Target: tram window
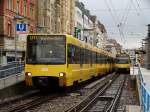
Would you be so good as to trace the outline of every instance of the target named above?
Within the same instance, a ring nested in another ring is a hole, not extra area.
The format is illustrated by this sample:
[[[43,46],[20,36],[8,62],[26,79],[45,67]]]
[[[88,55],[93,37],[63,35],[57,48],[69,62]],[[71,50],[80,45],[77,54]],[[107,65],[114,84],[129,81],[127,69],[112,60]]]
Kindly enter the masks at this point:
[[[92,66],[93,63],[92,56],[93,54],[91,50],[90,53],[90,63]]]
[[[104,54],[102,57],[102,63],[105,64],[106,64],[106,56]]]
[[[109,64],[109,58],[110,57],[106,56],[106,64]]]
[[[68,47],[68,57],[71,58],[73,54],[72,53],[72,46],[70,44]]]
[[[105,64],[109,63],[108,62],[108,57],[107,56],[103,57],[105,58]]]
[[[102,55],[100,53],[100,64],[102,64]]]
[[[87,52],[85,48],[84,50],[84,64],[88,63],[87,62]]]
[[[101,55],[101,64],[105,63],[104,62],[104,57],[105,56]]]
[[[99,54],[97,53],[96,57],[97,55],[97,65],[99,62]]]
[[[68,63],[72,64],[73,63],[74,63],[75,50],[75,47],[72,45],[68,45]]]
[[[76,46],[75,49],[75,58],[76,64],[80,64],[80,47]]]
[[[69,59],[68,60],[69,64],[80,64],[80,54],[81,50],[80,52],[80,47],[78,47],[74,45],[68,45],[68,57]]]
[[[96,53],[96,65],[98,62],[98,53]]]
[[[97,54],[97,62],[99,65],[100,61],[100,54]]]
[[[102,62],[101,54],[99,54],[99,64],[103,63]]]
[[[92,52],[92,64],[96,63],[93,61],[95,61],[94,52]]]
[[[82,47],[80,51],[81,52],[80,55],[80,64],[83,64],[84,62],[84,49]]]
[[[88,64],[90,64],[90,50],[87,50],[87,52]]]
[[[86,49],[82,49],[83,57],[83,64],[86,64]]]
[[[94,63],[96,64],[97,61],[96,52],[94,52]]]
[[[48,38],[40,36],[41,37],[34,39],[36,40],[30,40],[28,37],[27,44],[27,50],[26,63],[29,64],[65,64],[66,62],[66,52],[65,47],[66,49],[65,42],[65,38],[55,36],[52,38]]]

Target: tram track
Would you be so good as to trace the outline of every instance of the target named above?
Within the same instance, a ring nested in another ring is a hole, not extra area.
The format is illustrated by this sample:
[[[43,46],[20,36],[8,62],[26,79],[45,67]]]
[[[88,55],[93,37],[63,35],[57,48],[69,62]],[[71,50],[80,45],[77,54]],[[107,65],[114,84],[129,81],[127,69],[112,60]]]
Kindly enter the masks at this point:
[[[14,98],[9,98],[11,99],[7,98],[9,99],[1,102],[0,103],[0,108],[5,107],[3,106],[7,106],[11,104],[17,103],[17,102],[31,98],[34,98],[32,97],[36,96],[40,94],[40,91],[38,90],[34,90],[32,91],[31,91],[23,95],[19,95]]]
[[[47,96],[38,97],[32,101],[29,102],[25,104],[21,105],[11,108],[10,107],[7,111],[6,109],[6,112],[22,112],[26,110],[34,107],[46,102],[52,99],[57,97],[58,96],[56,93],[55,95]]]
[[[3,110],[3,107],[0,111],[5,112],[24,112],[24,111],[36,108],[39,106],[48,102],[59,97],[67,96],[65,95],[69,93],[76,91],[74,90],[70,90],[72,91],[67,92],[69,91],[61,93],[53,93],[44,95],[42,94],[37,94],[36,92],[35,96],[31,95],[34,97],[27,97],[24,99],[26,100],[26,98],[27,98],[27,101],[25,101],[24,100],[23,98],[21,101],[18,102],[17,100],[17,104],[15,101],[14,104],[12,104],[13,102],[10,103],[8,107],[7,105],[6,109],[5,106]],[[111,83],[110,82],[113,80],[111,79],[117,76],[114,74],[111,75],[105,78],[100,82],[100,86],[102,87],[106,85],[106,87],[107,89],[110,85],[108,85],[107,84],[109,81],[109,84]],[[95,92],[95,93],[99,91],[98,90],[96,91]],[[92,98],[93,98],[92,94],[91,97]],[[84,88],[83,86],[82,88]]]
[[[8,108],[7,110],[3,111],[4,112],[23,112],[31,108],[33,108],[39,105],[49,101],[50,100],[54,98],[58,97],[58,94],[52,94],[54,95],[46,96],[48,95],[44,96],[38,96],[31,101],[27,103],[23,104]]]
[[[114,111],[116,107],[115,107],[118,101],[121,94],[122,90],[125,80],[125,78],[126,76],[121,75],[117,77],[113,77],[113,79],[108,81],[104,86],[99,88],[99,89],[94,92],[89,96],[81,102],[78,104],[72,107],[65,111],[66,112],[86,112],[90,111],[95,112],[93,111],[104,112],[116,112]]]

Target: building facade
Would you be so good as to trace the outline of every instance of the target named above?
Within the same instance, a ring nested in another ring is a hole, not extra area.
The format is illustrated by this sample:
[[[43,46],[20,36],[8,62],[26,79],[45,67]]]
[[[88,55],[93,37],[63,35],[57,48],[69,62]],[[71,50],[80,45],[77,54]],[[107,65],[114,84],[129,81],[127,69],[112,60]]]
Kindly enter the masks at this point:
[[[89,43],[93,45],[94,29],[93,30],[94,23],[91,18],[92,17],[89,10],[85,9],[85,7],[83,3],[78,1],[79,0],[76,0],[75,5],[76,6],[75,9],[75,27],[76,29],[80,29],[81,30],[81,34],[76,37],[81,40]]]
[[[55,4],[56,0],[37,0],[37,12],[36,17],[37,15],[36,19],[37,17],[37,33],[54,33],[55,31]]]
[[[0,27],[1,25],[0,34],[0,43],[1,47],[0,54],[1,59],[0,64],[6,64],[9,62],[11,62],[17,60],[21,60],[22,56],[23,58],[24,52],[25,49],[23,49],[25,45],[22,46],[22,43],[19,42],[19,40],[22,40],[16,30],[16,24],[21,23],[26,24],[27,30],[28,31],[24,32],[25,34],[30,32],[31,33],[36,32],[36,23],[35,19],[36,5],[36,0],[0,0],[0,8],[1,6],[0,15]],[[21,17],[23,19],[21,19],[17,17]],[[24,35],[23,37],[25,37]],[[15,58],[16,57],[18,58]]]
[[[97,48],[105,49],[107,42],[107,32],[104,25],[98,20],[96,16],[93,16],[92,19],[94,22],[94,41],[93,39],[94,46],[99,47]]]
[[[56,33],[60,33],[73,34],[74,30],[74,17],[75,1],[73,0],[38,0],[37,3],[38,4],[37,9],[37,19],[38,23],[37,26],[37,32],[40,33],[49,33],[51,34]]]
[[[87,10],[82,2],[79,2],[79,0],[76,0],[75,5],[76,3],[75,12],[75,27],[76,29],[80,29],[81,31],[81,35],[78,36],[79,39],[87,42],[94,46],[98,47],[99,48],[104,49],[106,47],[107,39],[107,33],[105,28],[103,24],[98,20],[96,16],[91,15],[89,10]]]
[[[73,35],[74,31],[74,20],[75,16],[74,18],[75,12],[75,0],[55,0],[55,33],[63,33]]]
[[[113,56],[115,56],[121,54],[122,48],[122,46],[114,39],[108,39],[107,41],[106,48],[105,49],[113,54]]]

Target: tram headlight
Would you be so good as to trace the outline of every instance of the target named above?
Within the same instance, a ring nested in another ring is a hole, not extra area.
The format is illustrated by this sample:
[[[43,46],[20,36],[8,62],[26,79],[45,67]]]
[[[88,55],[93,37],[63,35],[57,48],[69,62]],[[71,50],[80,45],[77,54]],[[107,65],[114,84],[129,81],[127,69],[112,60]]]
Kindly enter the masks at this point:
[[[32,76],[32,73],[31,72],[27,72],[26,75],[28,76]]]
[[[60,77],[64,77],[65,75],[65,73],[61,72],[59,74]]]

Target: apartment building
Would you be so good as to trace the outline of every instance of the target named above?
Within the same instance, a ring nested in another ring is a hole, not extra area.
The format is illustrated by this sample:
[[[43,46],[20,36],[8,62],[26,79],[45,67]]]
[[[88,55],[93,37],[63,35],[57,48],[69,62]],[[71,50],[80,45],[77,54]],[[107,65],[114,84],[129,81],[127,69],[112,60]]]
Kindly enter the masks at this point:
[[[0,27],[1,25],[0,32],[0,46],[1,44],[0,51],[0,64],[6,64],[9,62],[15,61],[15,59],[17,60],[21,60],[21,58],[25,56],[24,55],[25,50],[23,49],[25,45],[24,43],[23,46],[18,42],[20,39],[19,35],[16,32],[16,24],[21,23],[26,24],[27,30],[25,33],[32,33],[36,31],[36,22],[35,18],[36,6],[36,0],[0,0],[0,9],[1,7],[0,14]],[[17,18],[19,17],[23,18],[21,19]],[[17,46],[15,49],[15,45]],[[16,57],[18,58],[15,58]]]

